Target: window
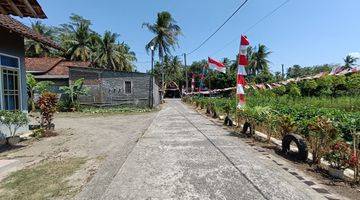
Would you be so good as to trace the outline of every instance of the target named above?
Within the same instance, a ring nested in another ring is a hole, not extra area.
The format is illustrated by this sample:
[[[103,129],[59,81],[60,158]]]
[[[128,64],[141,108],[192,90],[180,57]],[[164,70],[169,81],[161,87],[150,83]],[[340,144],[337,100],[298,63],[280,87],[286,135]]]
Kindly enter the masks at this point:
[[[132,90],[132,88],[131,81],[125,81],[125,93],[127,94],[131,94]]]
[[[0,109],[11,110],[19,110],[20,108],[21,103],[20,94],[21,94],[20,89],[20,75],[19,66],[19,58],[8,55],[2,54],[0,54]]]
[[[4,109],[7,110],[19,110],[20,108],[20,98],[19,81],[19,77],[18,70],[3,69],[2,72],[2,77],[3,93]]]
[[[18,58],[6,56],[4,55],[0,55],[0,65],[8,67],[12,67],[17,68],[19,67],[19,63]]]

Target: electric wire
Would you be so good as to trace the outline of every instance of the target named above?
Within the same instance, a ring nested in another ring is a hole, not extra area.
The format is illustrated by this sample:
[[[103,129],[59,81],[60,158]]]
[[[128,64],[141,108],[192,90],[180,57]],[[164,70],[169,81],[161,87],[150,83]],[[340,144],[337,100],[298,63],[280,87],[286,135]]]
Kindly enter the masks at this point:
[[[197,47],[189,53],[186,54],[189,55],[193,53],[199,49],[215,35],[229,20],[242,8],[246,5],[245,4],[250,0],[245,0],[230,16],[226,19],[224,23],[223,23],[208,37]]]
[[[290,2],[290,0],[286,0],[277,7],[260,19],[259,20],[244,31],[244,34],[246,34],[248,33],[259,24],[269,17],[271,17],[273,15],[280,9],[288,3]],[[239,36],[234,37],[232,40],[227,43],[222,47],[210,55],[215,55],[219,53],[224,50],[224,49],[235,41],[239,39]]]

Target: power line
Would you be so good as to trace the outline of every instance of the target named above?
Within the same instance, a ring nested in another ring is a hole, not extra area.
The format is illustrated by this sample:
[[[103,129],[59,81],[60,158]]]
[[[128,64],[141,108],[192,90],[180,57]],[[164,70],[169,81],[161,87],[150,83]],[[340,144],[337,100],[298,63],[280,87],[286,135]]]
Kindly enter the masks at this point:
[[[199,49],[208,41],[225,25],[242,7],[246,5],[245,4],[250,0],[246,0],[230,15],[231,16],[227,18],[224,23],[215,30],[215,32],[214,32],[206,39],[196,48],[189,53],[186,54],[189,55],[193,53]]]
[[[267,18],[275,14],[277,11],[291,1],[289,0],[287,0],[285,1],[277,7],[263,17],[255,23],[253,25],[249,26],[249,28],[244,31],[244,34],[248,33],[250,31],[255,27],[262,22]],[[220,52],[225,49],[225,48],[231,44],[240,37],[238,36],[237,36],[231,40],[222,47],[210,55],[214,55]]]

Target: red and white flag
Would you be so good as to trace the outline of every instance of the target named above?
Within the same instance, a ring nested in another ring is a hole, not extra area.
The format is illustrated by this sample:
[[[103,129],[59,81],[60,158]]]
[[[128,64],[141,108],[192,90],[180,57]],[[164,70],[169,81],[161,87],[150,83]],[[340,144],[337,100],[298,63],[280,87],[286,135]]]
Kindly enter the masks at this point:
[[[226,73],[226,68],[224,64],[209,57],[208,60],[208,65],[209,69],[215,70],[223,73]]]
[[[195,88],[195,74],[192,75],[191,87],[191,91],[194,92]]]
[[[248,64],[247,53],[247,47],[249,44],[247,37],[242,35],[241,37],[239,53],[238,58],[238,63],[237,82],[237,91],[238,103],[237,107],[240,108],[242,108],[245,104],[245,95],[244,88],[246,84],[246,82],[244,76],[247,75],[245,68]]]

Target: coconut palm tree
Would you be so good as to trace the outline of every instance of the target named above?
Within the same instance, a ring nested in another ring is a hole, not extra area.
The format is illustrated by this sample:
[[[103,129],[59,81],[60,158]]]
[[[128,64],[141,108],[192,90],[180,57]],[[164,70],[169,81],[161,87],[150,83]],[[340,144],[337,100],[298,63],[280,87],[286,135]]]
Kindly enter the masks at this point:
[[[354,66],[358,59],[359,58],[356,58],[350,55],[347,55],[344,59],[345,64],[345,68],[347,68],[347,69],[352,67],[353,66]]]
[[[113,70],[120,70],[122,69],[118,67],[118,63],[120,63],[121,58],[121,54],[118,47],[117,43],[117,39],[119,35],[117,33],[113,33],[107,30],[101,38],[97,38],[98,50],[96,53],[96,57],[94,61],[98,66],[105,68],[109,68]]]
[[[67,50],[64,56],[69,59],[79,61],[90,61],[91,55],[93,51],[95,43],[95,39],[97,34],[93,31],[92,31],[90,27],[91,23],[90,21],[85,19],[80,16],[73,14],[70,18],[70,22],[66,24],[62,24],[60,28],[58,28],[59,35],[60,41],[63,47]]]
[[[159,52],[158,53],[159,59],[161,60],[163,59],[165,55],[170,55],[171,53],[171,48],[174,48],[178,43],[178,37],[181,33],[181,28],[177,25],[175,20],[174,20],[169,12],[164,11],[157,14],[157,20],[155,24],[145,23],[143,23],[143,27],[145,27],[156,36],[153,38],[146,44],[145,49],[149,52],[152,46],[154,47],[155,51]]]
[[[152,47],[154,47],[154,49],[157,53],[160,61],[163,61],[165,55],[171,55],[171,49],[174,49],[177,44],[178,46],[178,37],[181,33],[181,28],[177,25],[175,20],[174,20],[169,12],[164,11],[157,14],[157,21],[153,24],[147,23],[143,23],[142,27],[146,27],[149,31],[155,35],[145,46],[146,51],[149,52]],[[162,89],[164,89],[164,70],[162,70]]]
[[[137,60],[136,57],[135,53],[132,51],[131,51],[129,46],[123,42],[123,43],[118,44],[116,48],[119,53],[120,53],[120,57],[118,61],[118,65],[121,70],[124,71],[134,71],[135,67],[133,63],[134,62]]]
[[[250,49],[251,48],[248,49],[249,67],[251,71],[252,74],[256,74],[261,72],[262,71],[269,71],[269,65],[270,61],[267,59],[268,57],[272,52],[268,51],[268,49],[265,45],[261,44],[259,44],[258,47]]]
[[[40,57],[49,56],[51,53],[50,49],[45,45],[36,41],[27,39],[25,41],[25,53],[27,57]],[[53,29],[45,25],[40,21],[37,21],[31,24],[31,28],[37,33],[46,37],[53,39],[54,35],[54,33]]]

